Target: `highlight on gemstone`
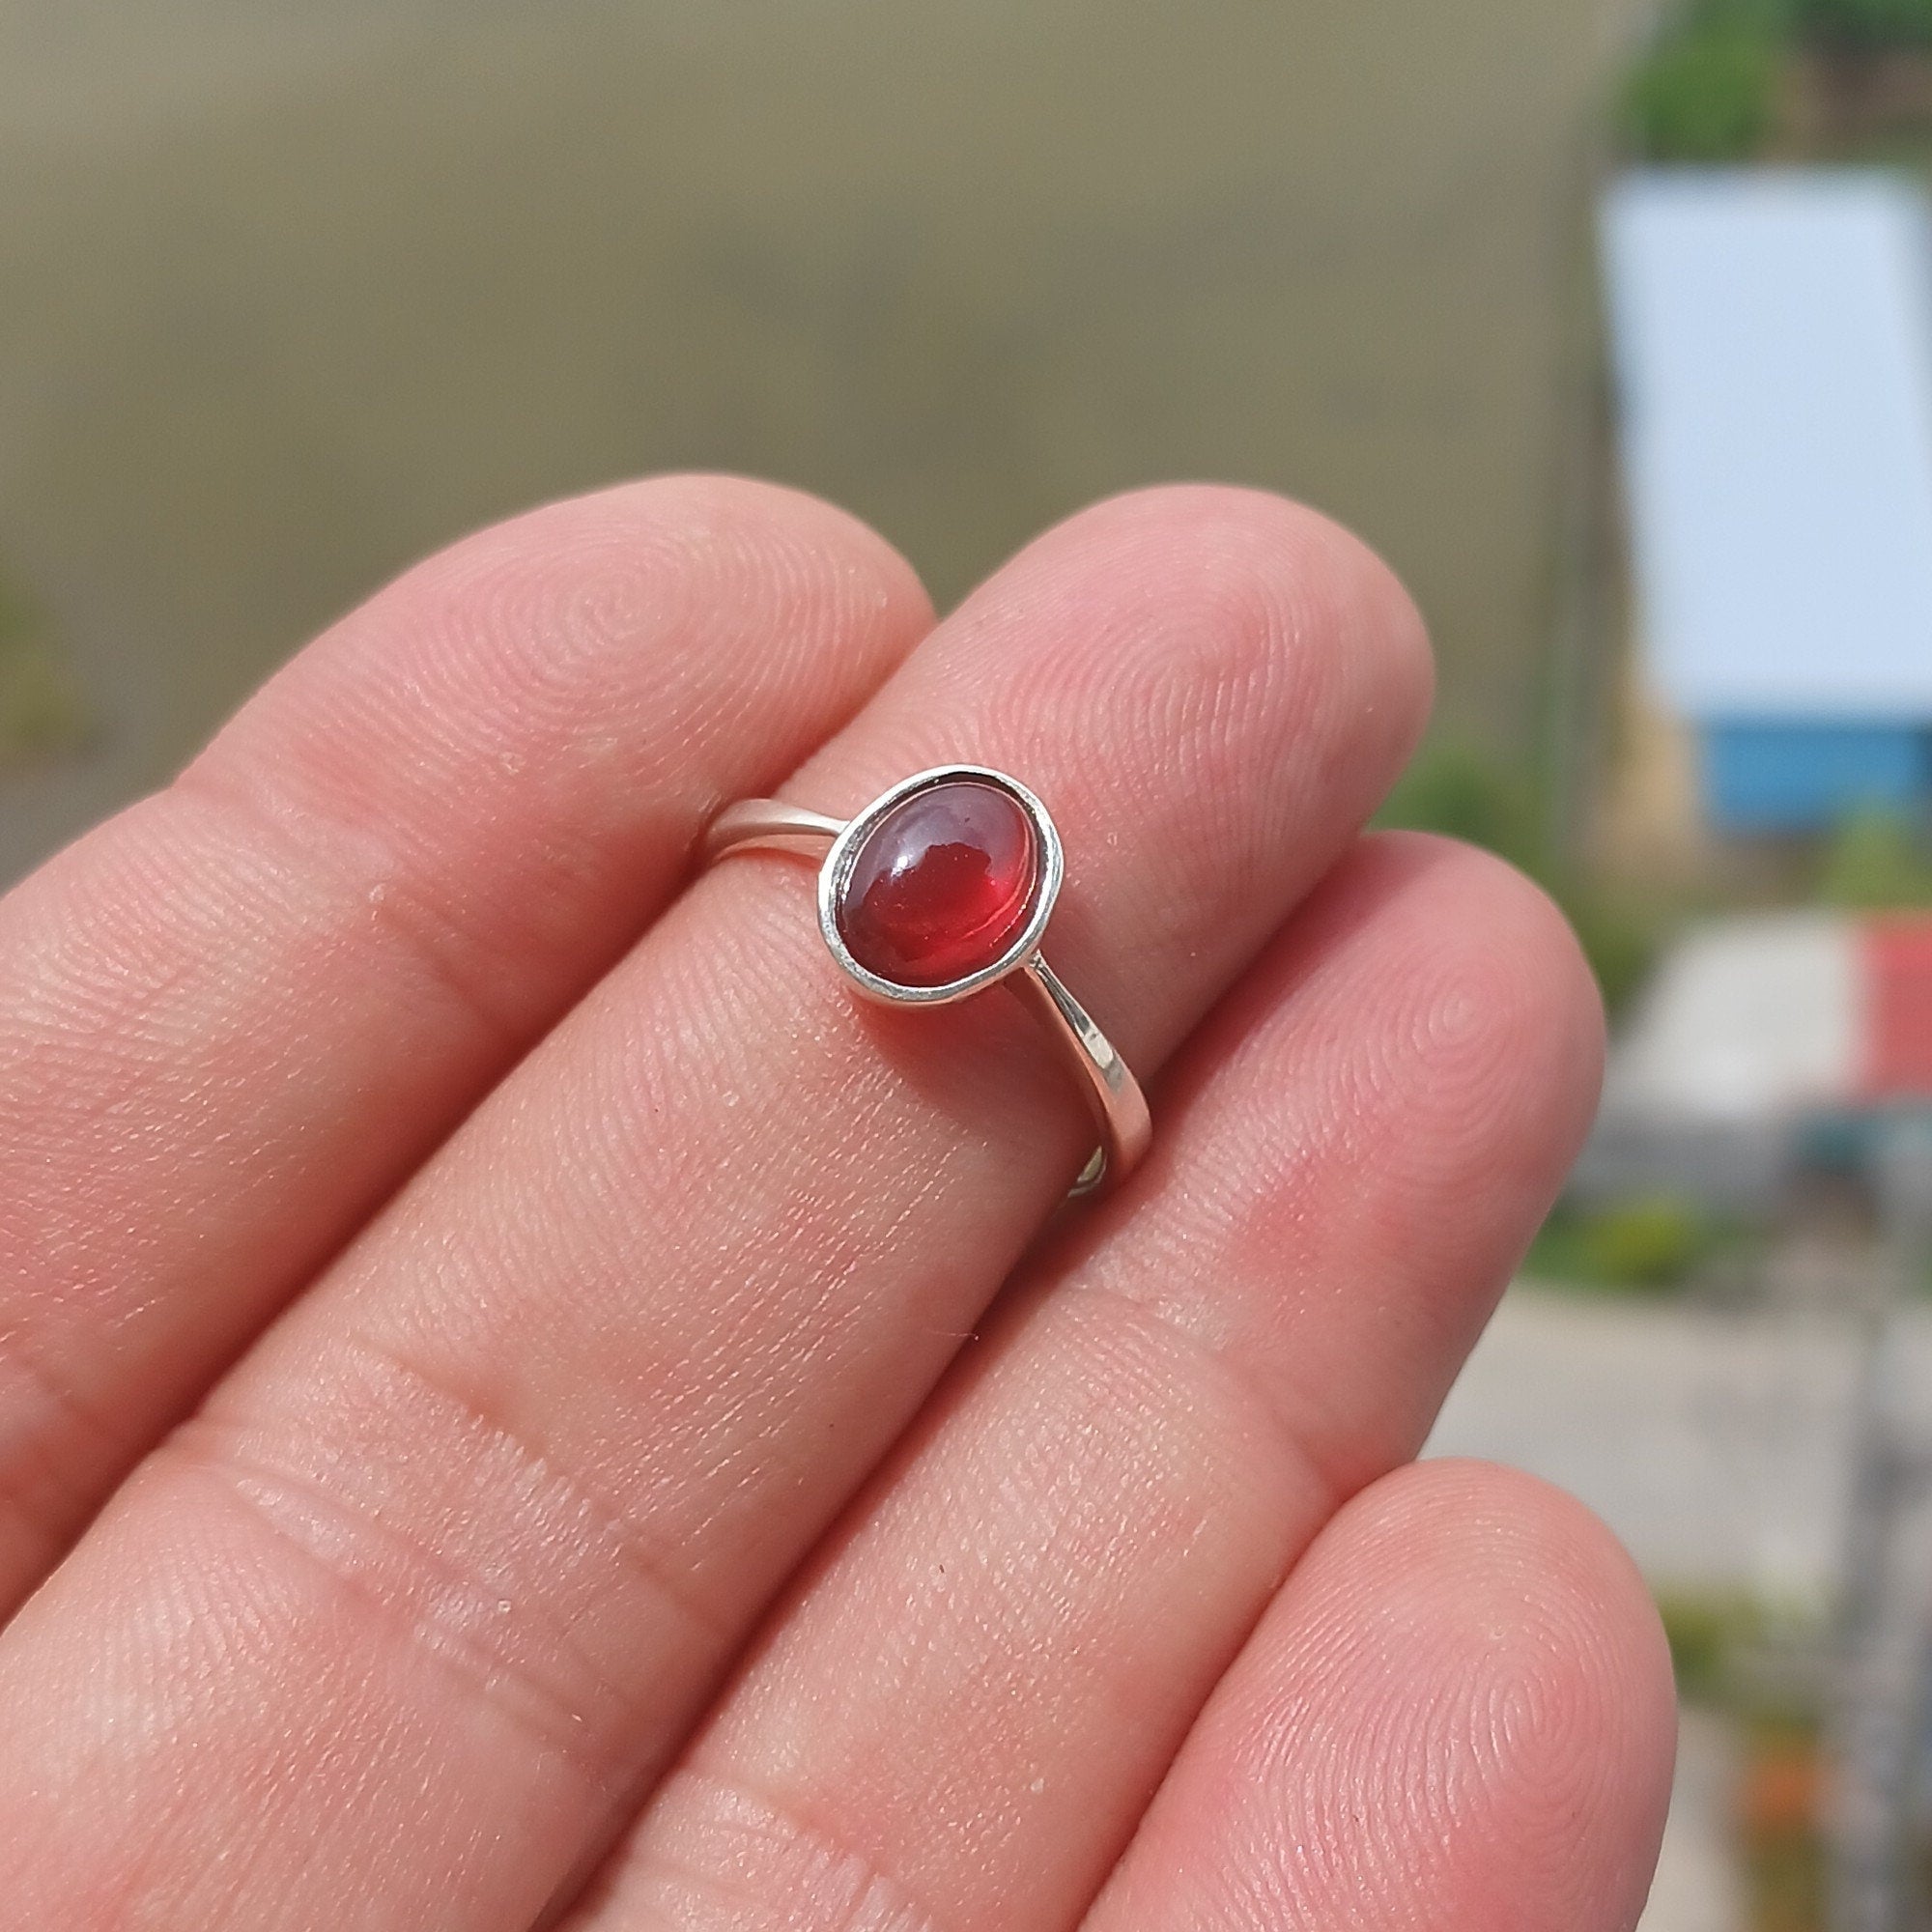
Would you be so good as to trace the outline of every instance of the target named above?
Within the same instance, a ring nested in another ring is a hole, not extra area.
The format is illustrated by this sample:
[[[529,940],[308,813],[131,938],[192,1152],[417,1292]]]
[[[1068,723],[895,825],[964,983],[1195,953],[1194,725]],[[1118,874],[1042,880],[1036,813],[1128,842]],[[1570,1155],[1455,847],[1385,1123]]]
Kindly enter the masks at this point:
[[[1038,840],[1028,812],[1010,793],[987,781],[964,778],[944,780],[914,792],[882,814],[865,837],[848,866],[834,912],[838,934],[855,962],[881,980],[912,988],[931,988],[955,982],[996,965],[1022,933],[1035,908],[1043,865]]]

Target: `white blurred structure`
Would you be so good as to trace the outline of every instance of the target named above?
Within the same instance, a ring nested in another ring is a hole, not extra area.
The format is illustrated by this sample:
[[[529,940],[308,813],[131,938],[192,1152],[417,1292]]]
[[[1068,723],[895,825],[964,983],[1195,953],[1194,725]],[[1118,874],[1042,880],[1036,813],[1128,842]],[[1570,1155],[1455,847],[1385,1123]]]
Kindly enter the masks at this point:
[[[1802,834],[1826,831],[1848,811],[1872,806],[1913,814],[1932,807],[1932,214],[1921,187],[1901,174],[1856,168],[1638,170],[1620,179],[1604,204],[1604,251],[1637,608],[1636,706],[1681,739],[1682,763],[1695,773],[1678,797],[1719,834]]]
[[[1587,1199],[1663,1190],[1731,1208],[1769,1205],[1831,1129],[1844,1149],[1856,1152],[1861,1122],[1932,1095],[1932,916],[1865,916],[1794,912],[1724,919],[1694,927],[1668,952],[1612,1053],[1599,1123],[1575,1179],[1576,1191]]]
[[[1666,957],[1616,1058],[1609,1079],[1609,1096],[1618,1107],[1680,1119],[1747,1123],[1850,1098],[1861,1079],[1865,1008],[1861,952],[1855,930],[1845,920],[1824,915],[1796,913],[1727,920],[1693,930]]]
[[[1856,1321],[1833,1310],[1720,1309],[1575,1297],[1520,1289],[1511,1292],[1453,1390],[1431,1439],[1430,1455],[1471,1455],[1529,1469],[1577,1494],[1606,1520],[1656,1585],[1697,1593],[1749,1592],[1770,1602],[1824,1608],[1832,1599],[1847,1541],[1864,1334]],[[1932,1312],[1916,1313],[1906,1326],[1910,1385],[1920,1401],[1932,1402]]]

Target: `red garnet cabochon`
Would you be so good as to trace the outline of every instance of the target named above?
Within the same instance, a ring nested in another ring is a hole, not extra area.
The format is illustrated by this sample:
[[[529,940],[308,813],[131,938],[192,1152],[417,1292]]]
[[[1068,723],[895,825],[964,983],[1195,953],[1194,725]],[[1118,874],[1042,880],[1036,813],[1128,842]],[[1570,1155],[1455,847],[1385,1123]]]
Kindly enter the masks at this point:
[[[850,867],[835,914],[838,932],[856,962],[880,979],[912,988],[946,985],[992,965],[1008,951],[1029,919],[1039,884],[1040,855],[1031,820],[1012,795],[983,781],[957,780],[939,782],[914,793],[885,813],[866,837]]]

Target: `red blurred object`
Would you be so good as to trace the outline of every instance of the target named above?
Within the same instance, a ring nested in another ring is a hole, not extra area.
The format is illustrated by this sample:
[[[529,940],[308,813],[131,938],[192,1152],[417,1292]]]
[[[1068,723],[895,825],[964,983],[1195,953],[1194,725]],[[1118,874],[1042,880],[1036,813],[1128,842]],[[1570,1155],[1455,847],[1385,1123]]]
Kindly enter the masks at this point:
[[[1932,1098],[1932,916],[1900,916],[1869,919],[1860,926],[1863,988],[1867,1006],[1863,1030],[1864,1060],[1860,1078],[1861,1096],[1875,1100]]]

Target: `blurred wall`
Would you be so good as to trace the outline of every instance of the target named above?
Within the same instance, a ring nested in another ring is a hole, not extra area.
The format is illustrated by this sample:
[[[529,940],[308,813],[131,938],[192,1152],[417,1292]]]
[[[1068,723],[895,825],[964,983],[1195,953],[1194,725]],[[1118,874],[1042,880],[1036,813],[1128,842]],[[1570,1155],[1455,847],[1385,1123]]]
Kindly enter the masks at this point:
[[[1170,474],[1229,476],[1308,495],[1368,533],[1411,579],[1437,631],[1452,720],[1507,743],[1530,732],[1546,639],[1566,390],[1577,375],[1586,157],[1626,0],[0,0],[0,571],[45,605],[100,726],[88,755],[0,777],[0,876],[174,766],[263,670],[388,571],[479,520],[634,470],[699,464],[773,473],[829,493],[878,523],[949,602],[1031,530],[1098,493]]]

